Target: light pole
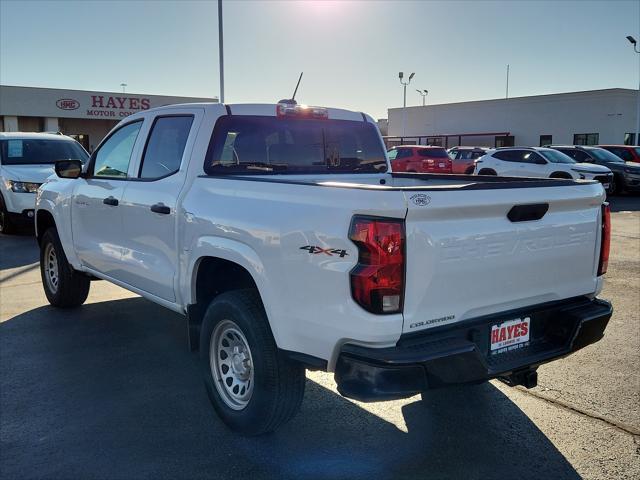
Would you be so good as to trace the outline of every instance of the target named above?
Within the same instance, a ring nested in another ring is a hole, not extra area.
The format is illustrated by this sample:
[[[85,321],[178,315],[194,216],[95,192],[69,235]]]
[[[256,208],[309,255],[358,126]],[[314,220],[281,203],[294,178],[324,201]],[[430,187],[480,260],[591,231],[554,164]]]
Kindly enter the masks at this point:
[[[422,97],[422,106],[425,106],[426,104],[426,98],[428,94],[428,90],[422,90],[416,89],[416,90]]]
[[[223,43],[223,27],[222,4],[222,0],[218,0],[218,12],[219,54],[219,62],[220,84],[220,98],[219,102],[223,105],[225,101],[224,94],[224,66]]]
[[[402,86],[403,84],[403,124],[402,128],[403,136],[404,138],[406,127],[406,91],[407,87],[410,83],[415,74],[416,73],[411,73],[409,77],[407,82],[404,82],[403,79],[404,73],[399,71],[399,79]]]
[[[639,58],[639,84],[637,98],[636,126],[635,131],[635,145],[640,145],[640,55],[639,55],[638,60]],[[640,51],[637,46],[637,42],[634,37],[630,36],[626,36],[627,40],[633,45],[634,50],[638,55]]]
[[[121,83],[120,85],[122,88],[122,92],[125,93],[125,89],[127,85],[126,83]]]

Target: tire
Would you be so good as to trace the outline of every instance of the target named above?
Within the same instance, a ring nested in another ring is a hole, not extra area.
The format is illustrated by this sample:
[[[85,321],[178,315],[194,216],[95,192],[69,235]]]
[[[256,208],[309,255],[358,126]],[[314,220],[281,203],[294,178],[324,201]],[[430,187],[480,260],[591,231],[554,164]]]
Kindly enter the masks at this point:
[[[620,195],[625,193],[624,188],[624,183],[622,179],[618,175],[614,175],[611,182],[610,187],[607,193],[608,196]]]
[[[9,215],[7,211],[5,206],[4,199],[0,195],[0,233],[9,235],[16,233],[16,228]]]
[[[70,308],[82,305],[85,301],[88,295],[90,287],[90,278],[74,270],[68,262],[56,230],[52,227],[45,231],[40,244],[40,269],[42,282],[46,297],[52,306],[62,308]]]
[[[278,350],[270,329],[264,309],[258,293],[253,290],[237,290],[221,294],[212,301],[204,316],[200,337],[200,361],[207,393],[217,414],[228,427],[242,435],[255,436],[273,431],[289,420],[298,412],[304,395],[305,383],[305,370],[303,366],[284,357]]]
[[[486,175],[497,176],[497,174],[494,170],[490,169],[481,169],[478,174],[479,175]]]

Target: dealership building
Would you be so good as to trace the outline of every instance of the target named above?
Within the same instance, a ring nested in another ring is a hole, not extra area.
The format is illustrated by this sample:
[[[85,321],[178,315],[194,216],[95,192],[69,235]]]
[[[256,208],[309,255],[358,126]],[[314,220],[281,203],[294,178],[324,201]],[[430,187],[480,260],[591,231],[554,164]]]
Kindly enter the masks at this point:
[[[497,147],[502,146],[536,146],[552,144],[638,144],[635,136],[638,90],[615,88],[609,89],[445,104],[388,109],[388,144],[428,144],[449,147],[460,145]]]
[[[11,86],[0,86],[0,131],[12,132],[16,131],[29,132],[60,132],[76,139],[88,150],[92,151],[117,122],[131,114],[152,108],[170,104],[200,102],[218,102],[217,98],[200,98],[89,91]]]

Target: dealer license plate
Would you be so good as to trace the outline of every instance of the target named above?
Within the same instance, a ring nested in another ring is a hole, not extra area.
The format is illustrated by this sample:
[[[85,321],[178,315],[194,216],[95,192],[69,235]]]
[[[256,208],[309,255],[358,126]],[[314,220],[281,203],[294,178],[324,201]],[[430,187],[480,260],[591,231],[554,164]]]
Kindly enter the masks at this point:
[[[530,317],[511,320],[492,326],[490,337],[490,348],[491,354],[497,354],[522,348],[528,345],[530,336]]]
[[[445,163],[439,163],[439,168],[445,168]]]
[[[603,183],[603,185],[604,189],[608,190],[610,186],[610,184],[608,183]]]

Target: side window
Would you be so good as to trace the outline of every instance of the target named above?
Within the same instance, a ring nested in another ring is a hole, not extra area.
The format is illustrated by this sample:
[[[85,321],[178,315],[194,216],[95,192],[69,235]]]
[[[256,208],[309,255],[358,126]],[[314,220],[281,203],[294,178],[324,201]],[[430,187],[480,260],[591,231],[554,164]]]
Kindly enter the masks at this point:
[[[608,148],[608,150],[622,159],[626,161],[633,161],[633,157],[631,153],[628,150],[620,148]]]
[[[168,176],[179,170],[188,136],[193,122],[193,116],[156,117],[151,130],[143,156],[139,177],[147,179],[153,179]]]
[[[508,151],[499,151],[495,152],[492,156],[500,160],[507,161],[514,161],[514,156],[513,154],[514,152],[510,150],[506,150]]]
[[[575,150],[573,153],[572,158],[578,162],[593,162],[593,159],[586,153],[580,150]]]
[[[96,153],[93,168],[93,177],[107,177],[126,178],[131,156],[135,142],[142,124],[142,120],[128,124],[122,127],[109,137],[105,143],[101,145],[99,149]]]
[[[524,152],[523,158],[523,162],[533,164],[539,163],[542,164],[547,162],[537,153],[535,152]]]
[[[400,148],[396,150],[398,151],[396,158],[396,159],[412,157],[412,150],[408,148]]]
[[[393,150],[388,151],[388,158],[391,160],[395,160],[398,154],[398,151],[395,149],[391,149]]]
[[[559,151],[572,158],[572,159],[576,160],[576,152],[578,152],[578,150],[570,149],[556,149]]]

